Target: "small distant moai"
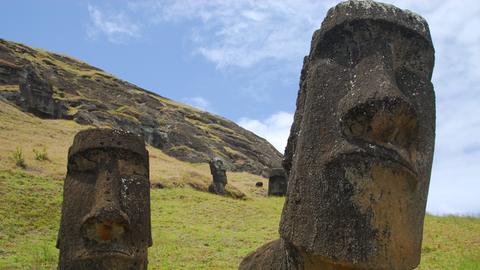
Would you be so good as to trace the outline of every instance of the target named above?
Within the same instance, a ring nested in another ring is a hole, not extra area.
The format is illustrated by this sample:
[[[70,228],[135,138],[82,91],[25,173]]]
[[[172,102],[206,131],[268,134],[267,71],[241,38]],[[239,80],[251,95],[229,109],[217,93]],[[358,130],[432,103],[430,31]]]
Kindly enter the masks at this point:
[[[210,160],[209,165],[213,180],[212,184],[209,187],[209,192],[217,194],[224,195],[226,194],[225,187],[227,183],[226,168],[225,162],[220,158],[219,157],[215,157]]]
[[[310,53],[304,60],[296,111],[286,151],[283,165],[289,177],[289,186],[279,227],[280,239],[266,244],[247,256],[240,265],[240,269],[385,269],[394,270],[414,269],[420,261],[423,226],[433,156],[435,129],[435,99],[431,79],[434,62],[434,51],[427,23],[421,16],[393,6],[369,1],[346,1],[329,10],[321,28],[314,33]]]
[[[287,178],[285,174],[285,170],[282,168],[272,168],[269,175],[269,177],[268,196],[285,196],[287,191]]]
[[[149,159],[143,139],[131,133],[108,129],[89,129],[77,133],[68,154],[68,164],[67,173],[64,185],[61,221],[57,244],[60,251],[58,269],[63,270],[89,270],[93,269],[104,270],[128,270],[132,269],[141,270],[147,269],[147,249],[152,245],[150,211]]]

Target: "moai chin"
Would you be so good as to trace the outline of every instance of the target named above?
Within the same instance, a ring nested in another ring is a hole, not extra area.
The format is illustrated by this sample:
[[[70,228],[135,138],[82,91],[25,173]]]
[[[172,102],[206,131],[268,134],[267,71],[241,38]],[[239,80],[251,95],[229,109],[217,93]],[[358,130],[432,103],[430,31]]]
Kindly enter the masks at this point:
[[[269,174],[268,196],[285,196],[287,191],[287,179],[285,174],[285,170],[282,168],[272,168]]]
[[[213,193],[224,195],[226,194],[225,187],[227,183],[226,168],[225,163],[222,159],[218,157],[213,157],[209,162],[210,170],[212,175],[213,181],[211,185],[209,187],[209,191]]]
[[[329,10],[321,28],[314,33],[309,56],[305,58],[295,116],[287,146],[283,165],[289,175],[289,186],[279,229],[281,239],[267,244],[245,258],[239,268],[245,269],[413,269],[419,264],[425,211],[434,147],[435,125],[435,100],[431,79],[434,62],[434,51],[426,21],[419,16],[389,5],[368,1],[346,1]]]
[[[147,249],[152,245],[150,213],[149,164],[148,155],[143,139],[131,133],[108,129],[89,129],[77,133],[68,154],[68,168],[64,186],[61,222],[57,245],[60,251],[58,269],[64,270],[71,269],[79,270],[86,269],[147,269]]]

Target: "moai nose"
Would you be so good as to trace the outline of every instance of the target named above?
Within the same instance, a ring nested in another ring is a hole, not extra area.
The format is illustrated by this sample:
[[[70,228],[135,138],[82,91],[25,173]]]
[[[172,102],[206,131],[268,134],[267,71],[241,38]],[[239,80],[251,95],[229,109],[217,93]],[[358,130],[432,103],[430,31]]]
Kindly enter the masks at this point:
[[[85,220],[82,226],[82,230],[84,235],[87,239],[92,240],[98,243],[113,242],[120,240],[128,229],[129,222],[128,218],[125,213],[111,205],[107,205],[95,211],[94,215],[89,215]]]
[[[406,102],[399,98],[387,98],[380,100],[374,100],[357,105],[349,111],[343,118],[343,132],[347,137],[360,139],[375,143],[395,145],[399,147],[408,148],[409,144],[417,133],[417,119],[414,109]]]

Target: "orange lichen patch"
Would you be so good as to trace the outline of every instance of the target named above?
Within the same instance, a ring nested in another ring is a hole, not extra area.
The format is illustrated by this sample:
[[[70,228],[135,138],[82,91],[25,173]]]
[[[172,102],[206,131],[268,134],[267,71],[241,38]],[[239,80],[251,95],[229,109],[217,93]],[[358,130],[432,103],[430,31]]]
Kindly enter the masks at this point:
[[[120,223],[110,220],[106,220],[102,222],[97,222],[87,225],[86,231],[86,235],[88,238],[97,242],[105,242],[119,239],[123,234],[125,230],[124,226]]]
[[[112,226],[111,222],[106,223],[98,224],[95,225],[96,229],[96,233],[99,238],[104,241],[110,241],[112,238],[112,233],[111,235],[112,230]]]
[[[97,224],[96,225],[96,229],[98,237],[104,241],[108,241],[117,239],[123,234],[125,230],[122,224],[116,222],[110,221],[104,221],[103,223]]]

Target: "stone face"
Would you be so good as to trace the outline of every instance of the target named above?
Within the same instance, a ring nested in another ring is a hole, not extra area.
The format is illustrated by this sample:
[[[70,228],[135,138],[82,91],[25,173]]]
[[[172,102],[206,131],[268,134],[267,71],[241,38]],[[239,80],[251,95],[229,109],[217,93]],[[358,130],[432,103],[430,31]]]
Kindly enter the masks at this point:
[[[288,184],[285,172],[283,168],[272,168],[269,177],[268,196],[285,196],[287,191],[287,184]]]
[[[133,134],[122,131],[106,129],[90,129],[79,132],[75,137],[73,144],[69,149],[68,160],[68,170],[64,185],[64,189],[61,222],[57,243],[60,253],[58,269],[147,269],[147,248],[152,245],[150,215],[150,192],[148,156],[143,139]]]
[[[226,167],[225,163],[221,158],[217,157],[214,158],[209,161],[210,170],[212,175],[212,179],[213,179],[212,183],[209,187],[209,191],[213,193],[224,195],[226,194],[225,189],[226,183],[227,185]]]
[[[283,164],[289,176],[289,186],[280,224],[280,233],[284,246],[279,248],[286,257],[281,260],[292,262],[281,269],[413,269],[419,264],[425,211],[433,154],[435,130],[435,99],[431,79],[434,61],[434,52],[427,23],[419,16],[392,6],[369,1],[346,1],[329,10],[321,28],[314,33],[309,56],[304,60],[296,111]],[[247,258],[259,258],[255,265],[261,265],[264,257],[255,253]]]

